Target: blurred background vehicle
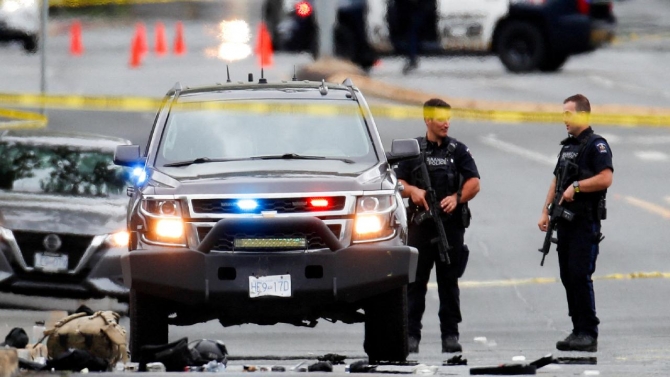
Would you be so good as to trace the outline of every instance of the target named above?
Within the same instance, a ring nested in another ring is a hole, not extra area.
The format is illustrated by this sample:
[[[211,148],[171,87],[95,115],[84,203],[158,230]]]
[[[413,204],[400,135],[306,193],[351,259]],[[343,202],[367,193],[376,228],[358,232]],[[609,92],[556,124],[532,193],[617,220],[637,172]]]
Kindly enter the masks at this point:
[[[613,2],[609,0],[421,0],[430,10],[420,34],[419,50],[422,55],[471,55],[496,54],[510,72],[527,72],[538,70],[551,72],[560,69],[571,55],[592,51],[612,41],[616,28],[616,22],[613,12]],[[366,9],[362,12],[364,18],[347,17],[345,5],[340,4],[335,32],[335,54],[348,59],[367,69],[372,64],[368,60],[378,54],[389,55],[406,54],[408,49],[409,15],[418,2],[407,0],[368,0]],[[316,56],[318,37],[318,31],[314,18],[314,5],[312,0],[266,0],[264,13],[277,50],[290,51],[309,51]],[[365,31],[363,38],[355,31],[360,29]]]
[[[20,294],[74,298],[95,298],[110,297],[125,299],[128,293],[122,282],[120,256],[128,252],[128,235],[126,231],[125,206],[128,201],[125,188],[130,185],[131,170],[113,165],[113,153],[117,145],[131,143],[127,140],[111,137],[40,130],[24,131],[1,131],[0,136],[0,212],[0,291]]]
[[[38,35],[40,27],[40,13],[38,0],[0,0],[0,42],[19,41],[27,52],[33,53],[37,51],[38,47]]]

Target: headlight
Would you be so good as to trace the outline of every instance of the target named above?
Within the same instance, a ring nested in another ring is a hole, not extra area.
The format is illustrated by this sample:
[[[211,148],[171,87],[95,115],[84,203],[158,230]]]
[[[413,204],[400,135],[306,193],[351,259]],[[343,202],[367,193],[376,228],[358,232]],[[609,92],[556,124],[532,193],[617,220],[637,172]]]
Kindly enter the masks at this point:
[[[120,231],[115,233],[111,234],[107,237],[107,242],[108,240],[109,244],[115,247],[127,247],[129,242],[129,233],[126,231]]]
[[[181,217],[181,210],[179,202],[177,200],[169,199],[165,200],[155,199],[148,199],[142,201],[142,209],[149,214],[154,216],[163,217]]]
[[[165,244],[170,244],[175,246],[184,244],[184,224],[181,217],[182,213],[180,204],[178,200],[170,199],[147,199],[142,201],[142,211],[150,216],[146,216],[147,228],[144,236],[147,241]]]
[[[394,195],[380,195],[376,196],[362,196],[357,199],[356,214],[354,226],[353,242],[371,242],[378,241],[392,237],[395,232],[392,222],[393,213],[397,206]]]
[[[156,225],[154,230],[157,236],[164,238],[171,239],[180,239],[183,235],[183,222],[180,220],[166,219],[162,219],[157,221]]]

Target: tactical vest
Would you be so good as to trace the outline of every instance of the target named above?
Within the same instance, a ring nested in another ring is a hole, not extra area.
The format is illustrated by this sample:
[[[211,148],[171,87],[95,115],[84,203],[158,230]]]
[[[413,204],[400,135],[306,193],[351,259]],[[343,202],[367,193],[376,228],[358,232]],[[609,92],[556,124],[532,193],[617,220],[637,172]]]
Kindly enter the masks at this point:
[[[426,163],[431,179],[432,185],[440,197],[454,194],[460,190],[460,177],[453,159],[453,155],[458,143],[456,139],[452,138],[448,138],[448,145],[446,149],[446,153],[433,153],[430,155],[425,155],[428,148],[428,143],[425,137],[418,137],[417,140],[419,144],[422,155],[427,160],[420,163]],[[420,165],[413,169],[412,176],[413,184],[418,187],[425,189],[425,184],[421,178]],[[443,178],[446,174],[446,192],[441,184],[443,181],[435,178]]]

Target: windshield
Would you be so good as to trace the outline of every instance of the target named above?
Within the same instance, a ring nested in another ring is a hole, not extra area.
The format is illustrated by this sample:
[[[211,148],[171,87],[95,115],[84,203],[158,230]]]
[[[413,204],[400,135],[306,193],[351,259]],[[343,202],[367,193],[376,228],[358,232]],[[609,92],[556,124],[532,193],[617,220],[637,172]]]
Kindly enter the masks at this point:
[[[125,195],[126,187],[132,185],[130,179],[130,170],[113,165],[113,152],[93,149],[81,149],[70,146],[56,145],[37,145],[2,141],[0,145],[0,189],[4,191],[23,193],[35,193],[94,197],[113,197]]]
[[[299,105],[288,102],[262,103],[246,101],[222,102],[206,108],[195,109],[189,106],[172,110],[159,150],[156,163],[157,167],[189,161],[219,160],[215,170],[225,171],[234,161],[264,157],[273,157],[296,160],[301,158],[338,160],[343,163],[378,162],[365,122],[356,102],[350,101],[301,101]]]

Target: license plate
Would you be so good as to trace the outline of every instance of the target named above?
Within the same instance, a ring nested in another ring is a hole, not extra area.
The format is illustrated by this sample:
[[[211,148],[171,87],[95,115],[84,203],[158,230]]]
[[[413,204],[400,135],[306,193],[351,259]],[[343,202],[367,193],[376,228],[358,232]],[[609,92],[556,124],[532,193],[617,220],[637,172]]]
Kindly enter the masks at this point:
[[[265,296],[291,297],[291,277],[288,275],[279,275],[259,277],[249,276],[249,292],[250,298],[253,298]]]
[[[68,254],[52,254],[37,252],[34,259],[34,266],[35,268],[50,272],[56,272],[66,270],[68,269]]]

